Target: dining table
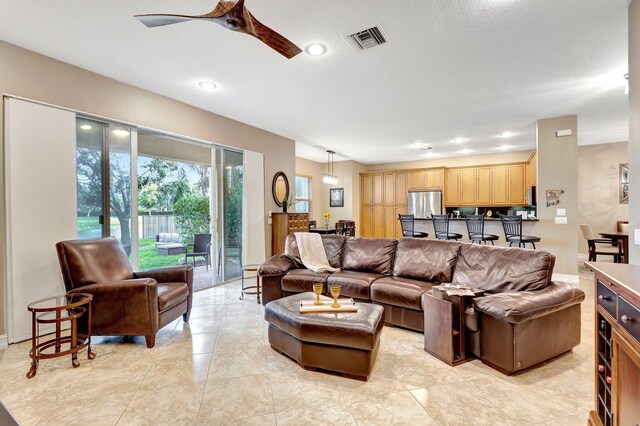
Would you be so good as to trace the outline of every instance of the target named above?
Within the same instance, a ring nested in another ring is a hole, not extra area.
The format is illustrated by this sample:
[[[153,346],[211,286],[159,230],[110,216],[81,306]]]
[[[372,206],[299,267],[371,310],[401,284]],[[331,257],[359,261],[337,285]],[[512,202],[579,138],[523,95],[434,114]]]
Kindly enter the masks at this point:
[[[310,228],[309,231],[310,233],[327,234],[337,234],[337,229],[334,227],[330,228],[322,227],[313,227],[315,228]]]
[[[600,236],[611,239],[614,244],[622,244],[623,254],[622,259],[622,263],[627,264],[629,263],[628,255],[629,247],[629,232],[599,232]]]

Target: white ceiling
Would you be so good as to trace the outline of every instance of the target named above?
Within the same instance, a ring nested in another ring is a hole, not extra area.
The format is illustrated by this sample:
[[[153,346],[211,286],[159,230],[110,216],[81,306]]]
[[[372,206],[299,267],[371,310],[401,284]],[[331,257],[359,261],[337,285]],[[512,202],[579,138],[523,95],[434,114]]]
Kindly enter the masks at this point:
[[[302,47],[319,41],[329,48],[323,57],[311,57],[303,53],[289,61],[257,40],[202,21],[149,29],[133,18],[133,14],[148,13],[200,14],[213,10],[214,2],[206,0],[30,0],[1,0],[0,39],[113,78],[294,139],[300,156],[326,162],[325,148],[337,151],[336,160],[347,158],[372,163],[420,159],[423,152],[409,146],[417,141],[430,144],[435,155],[452,156],[465,147],[475,154],[493,152],[504,142],[518,150],[534,148],[534,122],[538,119],[575,113],[579,116],[579,144],[591,144],[628,140],[628,99],[623,93],[627,61],[627,0],[367,0],[246,0],[245,6],[262,22]],[[343,36],[374,24],[382,25],[390,43],[358,53]],[[213,93],[201,91],[195,83],[206,78],[221,86]],[[507,130],[519,135],[505,141],[495,136]],[[462,146],[450,143],[456,136],[469,139]]]

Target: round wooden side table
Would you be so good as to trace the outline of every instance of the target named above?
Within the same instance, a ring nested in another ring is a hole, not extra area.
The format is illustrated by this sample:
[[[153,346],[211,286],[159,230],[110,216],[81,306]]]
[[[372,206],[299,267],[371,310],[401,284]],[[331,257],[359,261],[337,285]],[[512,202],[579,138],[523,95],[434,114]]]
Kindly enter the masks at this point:
[[[257,303],[260,304],[260,279],[257,273],[260,264],[248,264],[243,266],[241,272],[241,286],[242,284],[240,300],[242,300],[245,294],[253,295],[257,295]],[[256,285],[245,286],[245,279],[249,277],[244,276],[246,272],[256,272]],[[247,290],[256,289],[253,291],[247,291]]]
[[[54,358],[68,355],[72,355],[72,366],[77,369],[80,365],[76,355],[81,349],[87,348],[88,359],[94,359],[96,355],[91,349],[91,313],[93,295],[85,293],[74,293],[60,296],[56,296],[39,300],[28,305],[28,309],[32,315],[32,347],[29,353],[31,360],[31,365],[26,378],[33,378],[36,374],[40,359]],[[39,332],[40,324],[55,324],[55,337],[41,342]],[[87,334],[77,334],[77,319],[87,315]],[[61,336],[62,323],[69,321],[71,334],[67,336]],[[69,344],[69,349],[62,350],[65,344]]]

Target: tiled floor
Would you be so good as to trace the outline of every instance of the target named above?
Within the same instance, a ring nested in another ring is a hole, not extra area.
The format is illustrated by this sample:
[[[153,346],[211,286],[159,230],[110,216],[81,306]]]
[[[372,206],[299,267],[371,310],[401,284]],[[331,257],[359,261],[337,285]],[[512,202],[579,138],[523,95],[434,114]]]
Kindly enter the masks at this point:
[[[270,424],[287,425],[315,424],[500,425],[584,425],[593,402],[592,382],[593,332],[593,290],[587,271],[582,271],[580,286],[589,294],[583,305],[583,343],[573,351],[530,371],[509,378],[477,361],[451,368],[423,352],[422,334],[395,328],[384,327],[380,351],[370,380],[366,383],[325,374],[306,371],[268,347],[262,307],[251,296],[240,302],[238,282],[196,293],[190,324],[175,321],[160,331],[155,349],[146,349],[143,338],[128,340],[117,338],[102,339],[95,347],[98,357],[90,362],[82,355],[80,368],[73,370],[69,359],[43,361],[35,378],[26,380],[28,343],[22,343],[0,352],[0,398],[21,424],[108,425]]]

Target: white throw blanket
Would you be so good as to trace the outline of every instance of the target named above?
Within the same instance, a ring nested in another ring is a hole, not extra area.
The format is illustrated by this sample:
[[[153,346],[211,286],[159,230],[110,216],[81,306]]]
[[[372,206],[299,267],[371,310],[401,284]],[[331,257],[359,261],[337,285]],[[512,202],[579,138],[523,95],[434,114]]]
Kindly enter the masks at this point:
[[[320,234],[314,233],[295,233],[297,243],[300,254],[301,260],[305,267],[315,272],[336,272],[340,269],[333,268],[329,263]]]

